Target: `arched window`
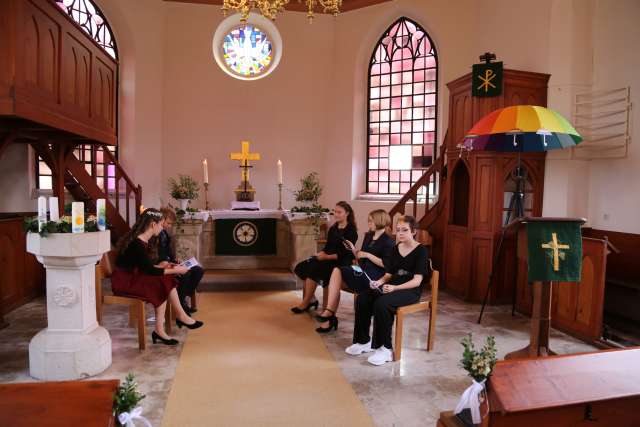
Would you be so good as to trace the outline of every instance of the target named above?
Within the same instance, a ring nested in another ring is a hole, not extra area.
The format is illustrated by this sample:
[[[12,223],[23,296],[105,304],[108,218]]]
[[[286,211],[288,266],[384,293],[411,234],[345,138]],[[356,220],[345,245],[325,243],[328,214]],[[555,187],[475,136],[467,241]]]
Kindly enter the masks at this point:
[[[437,81],[437,53],[432,41],[421,26],[404,16],[392,24],[379,40],[373,51],[369,67],[368,130],[367,153],[367,193],[405,194],[434,160],[436,153],[437,129],[436,125]]]
[[[57,5],[64,11],[86,32],[113,58],[117,60],[117,47],[109,25],[100,9],[90,0],[56,0]]]
[[[117,46],[111,28],[100,9],[90,0],[56,0],[56,4],[68,15],[113,58],[117,61]],[[52,190],[52,171],[40,157],[36,156],[37,163],[36,172],[36,185],[39,190]],[[97,182],[102,184],[103,190],[105,183],[109,190],[115,190],[115,170],[114,166],[109,166],[109,170],[103,171],[99,168],[95,172],[98,176]],[[92,154],[91,145],[83,144],[77,146],[74,153],[78,159],[88,165],[92,164]],[[117,148],[110,145],[109,150],[117,156]],[[98,157],[97,162],[101,163],[102,159]],[[103,155],[98,152],[98,156]]]

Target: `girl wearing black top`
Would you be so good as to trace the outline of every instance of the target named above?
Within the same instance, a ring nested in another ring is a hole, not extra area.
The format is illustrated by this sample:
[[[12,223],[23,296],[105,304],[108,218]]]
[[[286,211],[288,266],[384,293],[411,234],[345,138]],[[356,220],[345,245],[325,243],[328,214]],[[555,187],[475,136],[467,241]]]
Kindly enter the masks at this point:
[[[396,239],[398,243],[394,248],[387,262],[385,262],[386,272],[380,279],[372,282],[369,290],[359,293],[356,302],[353,344],[345,350],[348,354],[357,355],[367,352],[376,351],[367,359],[371,364],[380,365],[393,360],[391,335],[395,313],[398,307],[417,303],[420,298],[422,281],[427,278],[427,249],[414,239],[416,231],[416,220],[410,216],[404,216],[398,219],[396,227]],[[370,339],[369,330],[372,315],[374,319],[373,334],[373,340]]]
[[[169,337],[166,333],[164,327],[165,312],[168,299],[176,311],[176,324],[180,327],[185,326],[190,329],[200,328],[204,323],[195,320],[186,314],[180,305],[179,298],[176,289],[177,284],[176,275],[188,273],[188,268],[180,265],[166,265],[154,264],[150,256],[152,246],[149,242],[152,238],[158,236],[162,230],[162,214],[157,209],[149,208],[140,215],[132,229],[120,239],[117,246],[118,254],[116,262],[116,266],[111,278],[111,284],[114,295],[118,295],[138,298],[152,304],[155,309],[155,329],[151,336],[154,344],[158,341],[166,345],[177,345],[178,341]]]
[[[332,271],[335,267],[350,265],[354,257],[350,249],[346,246],[345,241],[355,243],[358,239],[354,212],[350,205],[343,201],[339,201],[334,208],[335,224],[328,230],[327,241],[324,247],[320,252],[306,260],[299,263],[294,270],[295,274],[304,281],[303,299],[299,305],[290,309],[293,313],[298,314],[308,311],[311,307],[318,308],[318,302],[315,298],[315,291],[318,284],[325,288],[328,284]]]
[[[385,272],[384,261],[390,254],[394,246],[394,242],[387,232],[391,224],[390,215],[385,211],[381,209],[370,212],[368,222],[369,232],[365,235],[361,250],[357,250],[351,242],[346,243],[359,263],[353,265],[334,268],[329,283],[327,304],[323,312],[315,318],[323,323],[315,330],[319,333],[327,333],[333,329],[337,329],[338,321],[335,315],[339,304],[341,287],[344,286],[357,293],[370,289],[369,285],[371,280],[376,280],[383,276]]]

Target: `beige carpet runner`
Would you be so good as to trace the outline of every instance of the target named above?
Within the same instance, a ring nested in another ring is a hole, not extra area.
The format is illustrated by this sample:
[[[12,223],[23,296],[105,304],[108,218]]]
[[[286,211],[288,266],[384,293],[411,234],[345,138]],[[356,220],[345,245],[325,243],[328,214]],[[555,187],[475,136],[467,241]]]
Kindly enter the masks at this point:
[[[314,329],[316,323],[307,315],[293,315],[288,309],[297,303],[295,294],[288,292],[237,292],[233,293],[199,293],[197,318],[206,324],[200,330],[190,331],[182,352],[163,418],[163,427],[220,426],[371,426],[372,422],[365,409]]]

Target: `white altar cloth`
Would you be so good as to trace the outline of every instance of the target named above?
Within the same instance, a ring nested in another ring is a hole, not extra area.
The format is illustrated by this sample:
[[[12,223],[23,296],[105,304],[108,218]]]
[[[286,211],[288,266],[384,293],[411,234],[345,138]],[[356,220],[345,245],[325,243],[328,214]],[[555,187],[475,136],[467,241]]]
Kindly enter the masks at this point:
[[[282,219],[285,215],[285,211],[273,209],[264,209],[257,211],[233,210],[213,210],[208,212],[212,220],[223,219],[260,219],[265,218]]]

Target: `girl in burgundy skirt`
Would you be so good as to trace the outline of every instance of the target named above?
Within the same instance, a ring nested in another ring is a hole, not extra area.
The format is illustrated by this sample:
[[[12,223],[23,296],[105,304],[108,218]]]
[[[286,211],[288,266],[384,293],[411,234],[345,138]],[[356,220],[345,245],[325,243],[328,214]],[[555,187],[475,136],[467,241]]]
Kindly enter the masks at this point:
[[[188,271],[187,267],[165,263],[154,265],[150,256],[149,240],[153,237],[158,235],[162,230],[161,222],[162,216],[159,210],[149,208],[142,213],[133,227],[119,242],[117,247],[118,255],[116,262],[116,267],[111,278],[112,288],[114,295],[139,298],[154,305],[156,321],[155,329],[152,335],[152,343],[160,342],[167,345],[176,345],[178,341],[169,337],[164,330],[164,320],[167,300],[170,301],[176,312],[176,323],[178,327],[185,326],[190,329],[200,328],[204,323],[195,320],[185,313],[180,303],[176,289],[177,283],[176,275],[184,274]]]

